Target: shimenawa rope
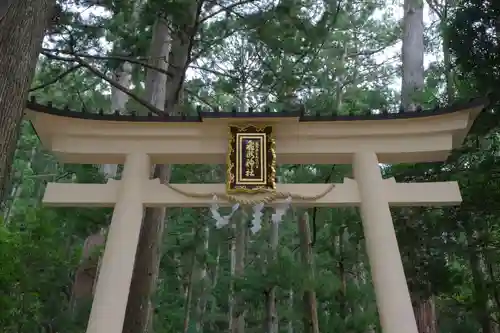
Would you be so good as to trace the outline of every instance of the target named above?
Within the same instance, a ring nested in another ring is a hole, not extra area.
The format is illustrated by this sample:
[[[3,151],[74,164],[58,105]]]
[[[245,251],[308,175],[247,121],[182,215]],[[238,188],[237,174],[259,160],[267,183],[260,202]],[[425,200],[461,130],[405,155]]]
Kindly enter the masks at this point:
[[[208,193],[193,192],[185,191],[173,185],[167,183],[166,186],[175,192],[188,197],[195,198],[211,198],[215,196],[233,203],[238,203],[241,205],[253,205],[261,203],[268,204],[278,199],[282,199],[291,198],[297,200],[316,200],[323,197],[333,190],[336,184],[331,184],[322,192],[316,195],[311,196],[307,196],[286,192],[275,191],[270,189],[260,193],[266,196],[253,199],[243,198],[238,195],[234,195],[223,192],[219,193],[212,192]]]

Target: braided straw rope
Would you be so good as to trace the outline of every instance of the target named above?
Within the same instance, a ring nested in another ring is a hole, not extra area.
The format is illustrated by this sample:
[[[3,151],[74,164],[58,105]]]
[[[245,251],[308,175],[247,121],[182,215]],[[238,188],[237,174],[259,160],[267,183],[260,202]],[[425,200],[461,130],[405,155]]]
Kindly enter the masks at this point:
[[[224,200],[226,200],[232,203],[237,203],[241,205],[253,205],[261,203],[268,204],[278,199],[282,199],[291,198],[297,200],[316,200],[323,197],[333,190],[336,184],[330,184],[327,189],[317,195],[305,196],[288,192],[282,192],[271,190],[269,189],[262,193],[233,195],[222,192],[223,193],[216,193],[214,192],[208,193],[190,192],[179,189],[179,188],[167,183],[165,186],[182,195],[193,198],[212,198],[215,196]]]

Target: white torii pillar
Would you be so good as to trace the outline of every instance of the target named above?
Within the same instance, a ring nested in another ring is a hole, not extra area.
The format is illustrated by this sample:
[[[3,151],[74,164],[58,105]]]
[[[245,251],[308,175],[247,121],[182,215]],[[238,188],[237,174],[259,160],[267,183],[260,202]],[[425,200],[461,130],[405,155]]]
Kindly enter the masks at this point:
[[[117,192],[117,200],[112,217],[96,287],[87,329],[86,333],[121,333],[123,326],[129,291],[134,265],[136,251],[138,243],[143,214],[142,186],[149,177],[150,171],[150,160],[148,154],[138,153],[126,155],[120,186]]]
[[[357,181],[361,201],[360,206],[363,227],[370,265],[378,310],[382,329],[384,333],[418,333],[417,327],[396,236],[388,201],[376,154],[372,152],[359,152],[354,154],[353,165],[354,176]]]

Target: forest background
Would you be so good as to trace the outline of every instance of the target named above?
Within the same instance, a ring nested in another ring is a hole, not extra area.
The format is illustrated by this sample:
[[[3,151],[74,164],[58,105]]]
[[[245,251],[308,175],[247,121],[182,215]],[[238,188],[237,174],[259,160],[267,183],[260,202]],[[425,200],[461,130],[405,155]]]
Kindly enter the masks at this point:
[[[304,105],[308,112],[351,114],[415,109],[418,104],[426,108],[488,95],[492,104],[481,114],[461,150],[454,151],[446,163],[384,166],[383,173],[400,181],[458,180],[464,200],[459,207],[393,209],[394,221],[420,333],[500,333],[500,230],[498,162],[499,105],[495,94],[500,84],[500,4],[493,1],[467,0],[275,0],[31,0],[8,1],[0,9],[0,199],[3,203],[0,230],[0,331],[7,333],[84,333],[111,210],[47,208],[40,204],[47,181],[90,183],[120,177],[120,165],[63,165],[43,149],[28,122],[22,120],[22,106],[30,94],[41,103],[78,110],[130,113],[191,114],[199,107],[206,109],[262,110],[265,106],[286,111]],[[237,215],[230,228],[216,229],[207,209],[148,209],[143,226],[123,333],[202,333],[223,332],[246,333],[372,333],[380,331],[359,214],[355,208],[292,210],[280,224],[265,223],[259,234],[248,233],[246,216]],[[352,174],[349,165],[282,165],[277,172],[280,183],[339,182]],[[222,182],[223,166],[207,165],[156,166],[154,174],[164,182]]]

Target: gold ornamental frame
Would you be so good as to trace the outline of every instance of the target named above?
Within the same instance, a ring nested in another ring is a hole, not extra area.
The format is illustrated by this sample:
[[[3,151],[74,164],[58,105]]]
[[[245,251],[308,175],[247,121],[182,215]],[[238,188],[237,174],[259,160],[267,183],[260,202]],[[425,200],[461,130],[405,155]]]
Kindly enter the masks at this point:
[[[259,125],[251,124],[245,125],[231,124],[229,127],[229,141],[228,139],[226,190],[227,193],[245,193],[250,194],[254,193],[271,192],[276,191],[276,163],[275,140],[273,134],[273,127],[270,125]]]

